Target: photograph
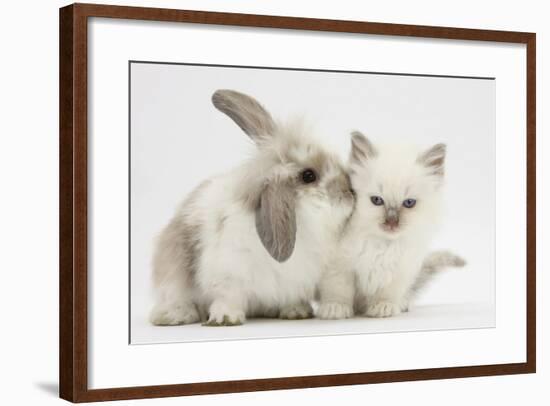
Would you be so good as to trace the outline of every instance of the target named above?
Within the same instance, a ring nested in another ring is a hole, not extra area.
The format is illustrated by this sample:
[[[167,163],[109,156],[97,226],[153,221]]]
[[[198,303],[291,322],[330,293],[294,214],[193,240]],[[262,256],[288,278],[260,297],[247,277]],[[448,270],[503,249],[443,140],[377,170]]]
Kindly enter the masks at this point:
[[[495,328],[496,150],[496,79],[491,77],[309,69],[300,67],[213,65],[177,61],[133,60],[128,62],[129,228],[129,344],[146,344],[491,328]]]

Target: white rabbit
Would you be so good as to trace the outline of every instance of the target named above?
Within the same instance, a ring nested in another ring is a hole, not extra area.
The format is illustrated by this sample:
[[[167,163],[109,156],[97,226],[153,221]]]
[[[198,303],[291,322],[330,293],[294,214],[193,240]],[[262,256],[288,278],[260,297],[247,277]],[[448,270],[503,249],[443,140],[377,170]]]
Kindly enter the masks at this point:
[[[257,154],[234,170],[206,180],[189,195],[159,237],[153,262],[156,303],[150,315],[151,323],[158,325],[175,325],[206,321],[206,325],[241,325],[247,316],[261,316],[294,319],[312,317],[311,301],[328,258],[337,246],[336,242],[352,212],[354,199],[348,175],[337,157],[309,138],[299,126],[284,125],[274,121],[268,112],[253,98],[233,90],[218,90],[211,96],[214,106],[233,120],[257,145]]]

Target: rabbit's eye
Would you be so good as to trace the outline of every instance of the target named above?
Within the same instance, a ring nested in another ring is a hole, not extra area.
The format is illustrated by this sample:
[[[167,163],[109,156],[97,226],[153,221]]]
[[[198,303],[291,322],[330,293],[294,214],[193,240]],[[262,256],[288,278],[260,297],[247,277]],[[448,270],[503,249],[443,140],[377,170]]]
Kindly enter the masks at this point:
[[[371,198],[370,198],[372,203],[377,206],[380,206],[384,204],[384,201],[382,197],[378,196],[371,196]]]
[[[416,200],[410,198],[403,201],[403,206],[406,208],[411,208],[415,206],[416,202]]]
[[[306,169],[302,171],[301,176],[302,181],[307,184],[311,183],[316,181],[317,177],[317,176],[314,170],[310,169]]]

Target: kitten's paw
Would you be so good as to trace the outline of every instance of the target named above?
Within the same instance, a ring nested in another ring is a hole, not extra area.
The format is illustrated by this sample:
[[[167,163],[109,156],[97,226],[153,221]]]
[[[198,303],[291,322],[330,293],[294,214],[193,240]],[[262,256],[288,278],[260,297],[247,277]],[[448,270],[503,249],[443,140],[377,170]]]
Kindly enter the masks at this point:
[[[313,310],[312,306],[308,303],[300,303],[283,307],[280,311],[279,318],[292,320],[312,318],[313,316]]]
[[[151,312],[149,319],[152,324],[158,326],[164,326],[188,324],[197,323],[200,319],[199,314],[195,306],[191,304],[173,304],[171,305],[156,305]]]
[[[244,311],[237,309],[231,308],[225,304],[219,303],[214,303],[210,308],[208,320],[202,326],[235,326],[242,325],[245,320],[245,315]]]
[[[387,301],[381,301],[371,305],[368,305],[365,315],[368,317],[388,317],[395,316],[401,313],[401,306],[395,303]]]
[[[319,307],[317,312],[317,316],[321,319],[340,319],[351,318],[353,315],[353,309],[351,305],[341,303],[331,302],[326,303],[322,303]]]

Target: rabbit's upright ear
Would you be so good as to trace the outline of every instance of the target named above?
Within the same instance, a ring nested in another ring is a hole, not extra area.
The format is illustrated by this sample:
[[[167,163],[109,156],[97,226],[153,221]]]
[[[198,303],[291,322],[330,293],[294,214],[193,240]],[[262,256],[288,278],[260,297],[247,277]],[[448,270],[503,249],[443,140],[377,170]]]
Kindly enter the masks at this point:
[[[273,134],[275,128],[275,124],[269,112],[258,102],[254,98],[239,92],[233,90],[219,89],[212,96],[212,104],[219,110],[228,116],[251,138],[255,141],[258,141]]]
[[[259,204],[256,210],[255,221],[257,232],[262,243],[272,257],[279,262],[284,262],[290,257],[294,249],[297,229],[295,207],[295,189],[291,179],[286,179],[277,180],[267,185],[260,195]]]

